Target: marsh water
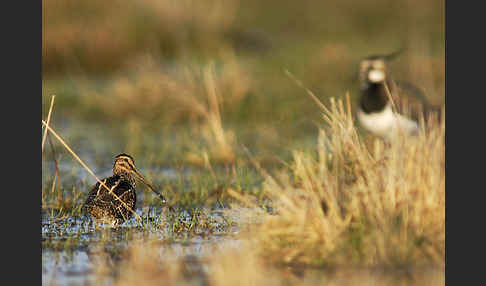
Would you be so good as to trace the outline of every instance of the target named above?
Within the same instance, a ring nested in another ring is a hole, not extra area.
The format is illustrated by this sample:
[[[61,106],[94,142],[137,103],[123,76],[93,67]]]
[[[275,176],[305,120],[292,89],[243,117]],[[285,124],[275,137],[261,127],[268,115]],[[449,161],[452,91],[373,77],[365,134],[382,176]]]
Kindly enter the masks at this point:
[[[133,218],[116,229],[109,226],[95,226],[87,216],[69,216],[64,218],[43,214],[42,221],[42,242],[48,242],[49,246],[42,248],[42,285],[83,285],[94,281],[94,274],[96,265],[93,261],[100,258],[108,259],[115,264],[119,262],[121,253],[131,244],[142,241],[166,241],[174,236],[173,230],[164,226],[166,219],[160,211],[153,208],[146,207],[137,209],[137,213],[145,220],[156,227],[142,226]],[[191,233],[181,234],[179,238],[167,243],[161,243],[158,249],[162,257],[170,253],[171,259],[204,257],[216,249],[223,250],[227,248],[237,248],[240,244],[239,238],[235,238],[238,232],[238,227],[229,226],[224,222],[225,218],[221,210],[207,210],[206,218],[211,220],[211,233],[207,230],[196,230]],[[180,210],[177,214],[179,222],[189,224],[194,214],[188,211]],[[56,247],[56,242],[64,242],[61,250]],[[69,240],[73,243],[64,243]]]

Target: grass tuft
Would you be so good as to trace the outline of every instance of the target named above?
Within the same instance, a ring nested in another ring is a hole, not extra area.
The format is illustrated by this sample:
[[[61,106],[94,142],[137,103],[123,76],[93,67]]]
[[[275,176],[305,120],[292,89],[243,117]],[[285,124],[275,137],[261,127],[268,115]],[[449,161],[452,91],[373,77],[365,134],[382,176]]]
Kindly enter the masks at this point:
[[[416,137],[404,137],[392,144],[386,144],[378,138],[368,146],[358,137],[350,111],[348,99],[345,106],[341,99],[336,102],[331,99],[331,106],[324,115],[328,119],[329,129],[320,129],[315,152],[294,151],[292,165],[272,176],[267,175],[263,187],[263,192],[276,202],[277,215],[267,217],[257,232],[264,256],[272,260],[281,260],[285,263],[293,263],[313,265],[353,264],[366,265],[444,265],[445,249],[445,124],[436,122]]]

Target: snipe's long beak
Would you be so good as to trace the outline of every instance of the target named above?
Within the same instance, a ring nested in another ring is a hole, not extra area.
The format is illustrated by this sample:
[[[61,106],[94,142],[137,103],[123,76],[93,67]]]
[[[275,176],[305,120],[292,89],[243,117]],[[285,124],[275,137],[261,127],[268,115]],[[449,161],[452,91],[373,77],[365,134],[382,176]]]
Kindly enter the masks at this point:
[[[163,203],[166,203],[166,200],[164,196],[155,190],[153,186],[144,178],[138,170],[134,170],[134,174],[147,186],[148,186],[151,191],[153,192],[161,199]]]

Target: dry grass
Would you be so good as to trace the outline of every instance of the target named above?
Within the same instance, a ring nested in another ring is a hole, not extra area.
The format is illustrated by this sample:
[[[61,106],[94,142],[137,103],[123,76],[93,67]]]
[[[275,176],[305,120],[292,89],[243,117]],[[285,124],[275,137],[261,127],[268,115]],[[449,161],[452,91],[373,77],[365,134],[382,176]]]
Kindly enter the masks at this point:
[[[390,265],[444,265],[445,247],[445,123],[431,123],[425,132],[416,137],[410,138],[403,137],[390,145],[377,140],[368,146],[358,137],[350,112],[349,103],[346,109],[341,99],[336,103],[331,100],[331,109],[323,112],[330,129],[321,129],[315,154],[294,151],[292,165],[274,176],[267,176],[263,191],[278,203],[277,209],[278,215],[268,217],[258,230],[258,236],[264,256],[271,260],[293,263],[317,265],[329,264]]]
[[[208,151],[211,157],[228,162],[233,162],[235,158],[233,147],[236,143],[236,139],[234,133],[223,129],[221,114],[220,109],[222,105],[222,96],[216,85],[214,67],[212,64],[204,68],[203,75],[203,82],[207,99],[207,104],[199,102],[200,112],[206,123],[202,126],[202,133],[203,137],[208,144],[209,150],[207,151],[203,150],[203,157],[207,157]],[[190,99],[197,104],[198,102],[194,97]],[[208,158],[203,161],[208,161]]]
[[[201,165],[207,165],[208,158],[220,162],[231,162],[235,160],[234,148],[236,144],[236,138],[234,133],[223,126],[222,114],[223,108],[228,108],[231,113],[232,108],[237,108],[248,92],[250,85],[250,80],[244,69],[236,60],[231,52],[227,51],[222,54],[217,67],[213,61],[202,66],[186,65],[183,69],[170,71],[161,69],[154,63],[153,58],[149,57],[139,60],[133,69],[134,73],[130,75],[121,75],[117,77],[106,87],[100,90],[91,85],[84,85],[82,93],[86,95],[83,99],[86,106],[107,117],[128,122],[130,132],[143,128],[141,122],[153,124],[159,121],[161,125],[176,124],[182,121],[190,121],[195,140],[187,143],[189,151],[186,155],[187,161]]]

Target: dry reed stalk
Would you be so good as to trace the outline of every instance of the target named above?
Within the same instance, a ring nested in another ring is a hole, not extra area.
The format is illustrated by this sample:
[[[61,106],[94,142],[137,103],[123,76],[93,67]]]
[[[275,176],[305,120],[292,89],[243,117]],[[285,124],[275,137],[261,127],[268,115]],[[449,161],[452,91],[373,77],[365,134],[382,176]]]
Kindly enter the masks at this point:
[[[53,145],[50,137],[48,137],[48,139],[52,154],[54,161],[54,165],[56,170],[56,174],[51,190],[52,194],[54,194],[55,184],[56,186],[56,180],[59,181],[58,186],[58,202],[62,199],[61,195],[61,191],[60,186],[61,186],[60,173],[57,160],[56,157],[57,157],[54,146]]]
[[[60,180],[60,174],[56,157],[56,153],[54,148],[52,142],[48,136],[48,129],[44,127],[45,128],[44,133],[42,140],[42,148],[41,146],[42,153],[44,152],[44,148],[46,139],[50,142],[49,143],[54,160],[54,164],[56,169],[56,175],[53,181],[53,183],[51,187],[51,191],[54,195],[54,192],[57,181],[59,181],[58,186],[58,201],[62,200],[61,199]],[[47,118],[47,123],[45,124],[49,125],[50,123],[52,113],[55,99],[55,95],[52,95],[51,100],[50,106]]]
[[[303,85],[302,81],[298,80],[290,71],[286,70],[285,71],[286,75],[296,83],[299,87],[303,88],[306,92],[317,104],[323,111],[323,115],[324,119],[328,122],[331,122],[331,119],[327,116],[332,116],[333,113],[329,111],[327,107],[314,95],[315,94]]]
[[[54,94],[51,98],[51,102],[48,114],[47,121],[47,125],[49,125],[53,108],[55,97],[55,95]],[[47,131],[47,127],[44,132],[43,138],[42,141],[42,154],[44,150],[44,146],[47,135],[48,129]]]

